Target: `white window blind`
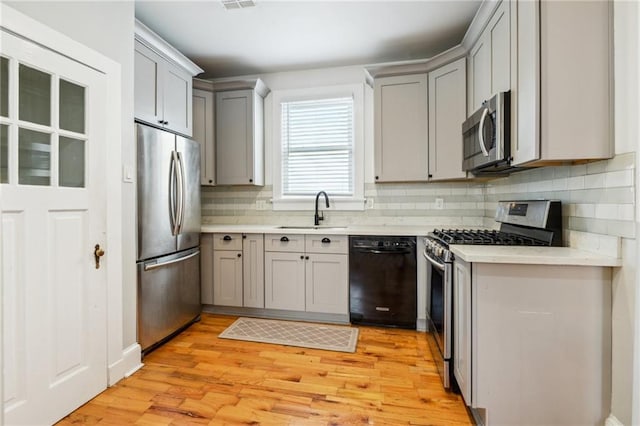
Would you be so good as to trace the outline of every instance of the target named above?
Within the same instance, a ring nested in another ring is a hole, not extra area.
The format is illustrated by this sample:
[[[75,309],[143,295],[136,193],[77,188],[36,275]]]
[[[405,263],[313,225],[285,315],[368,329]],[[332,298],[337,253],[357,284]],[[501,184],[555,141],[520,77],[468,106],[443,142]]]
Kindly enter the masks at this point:
[[[282,113],[281,122],[282,148],[282,196],[314,195],[322,189],[333,196],[352,196],[354,192],[354,163],[353,148],[354,144],[353,97],[344,98],[283,102],[281,106]]]

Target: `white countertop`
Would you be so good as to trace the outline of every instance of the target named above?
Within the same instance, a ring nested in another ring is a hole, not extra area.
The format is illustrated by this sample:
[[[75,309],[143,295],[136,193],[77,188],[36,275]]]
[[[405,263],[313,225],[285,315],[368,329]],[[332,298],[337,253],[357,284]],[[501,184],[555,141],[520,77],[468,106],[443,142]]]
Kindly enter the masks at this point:
[[[567,247],[532,247],[510,246],[464,245],[451,245],[450,249],[455,255],[468,262],[489,263],[518,264],[558,265],[581,266],[603,266],[614,267],[622,265],[622,259]]]
[[[342,235],[372,235],[403,236],[423,236],[442,226],[427,225],[415,226],[354,225],[344,226],[340,226],[322,225],[316,229],[312,227],[297,227],[283,228],[277,225],[244,225],[236,224],[230,225],[218,224],[214,225],[206,224],[201,225],[201,232],[206,233],[245,233],[286,234],[311,234]],[[443,226],[448,229],[451,226]]]

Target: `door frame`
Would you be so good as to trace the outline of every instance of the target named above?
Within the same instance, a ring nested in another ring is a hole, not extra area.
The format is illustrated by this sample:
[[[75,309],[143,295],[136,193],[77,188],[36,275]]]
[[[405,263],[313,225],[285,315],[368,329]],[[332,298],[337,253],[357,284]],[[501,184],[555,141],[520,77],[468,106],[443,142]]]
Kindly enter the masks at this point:
[[[110,123],[106,130],[106,141],[113,141],[106,146],[106,163],[105,167],[107,192],[106,197],[106,253],[105,260],[107,268],[107,359],[108,385],[112,385],[141,367],[140,347],[137,343],[127,348],[123,348],[123,260],[121,254],[123,250],[122,219],[122,185],[121,181],[122,149],[122,86],[121,65],[100,53],[0,2],[0,27],[9,31],[20,37],[31,41],[92,68],[104,74],[107,88],[106,111],[105,120]],[[3,401],[3,383],[0,379],[0,401]],[[2,318],[0,315],[0,341],[3,340]],[[3,422],[3,410],[0,410],[0,426]],[[0,300],[2,300],[2,286],[0,285]],[[0,365],[2,365],[2,354],[0,350]],[[0,233],[3,224],[0,220]],[[2,277],[0,273],[0,284]]]

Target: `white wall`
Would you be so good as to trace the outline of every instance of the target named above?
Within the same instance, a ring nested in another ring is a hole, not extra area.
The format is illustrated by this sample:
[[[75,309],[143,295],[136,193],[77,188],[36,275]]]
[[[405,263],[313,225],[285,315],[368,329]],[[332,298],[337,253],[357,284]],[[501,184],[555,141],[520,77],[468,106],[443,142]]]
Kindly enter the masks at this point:
[[[625,425],[640,425],[640,285],[637,267],[639,259],[640,248],[637,235],[635,240],[623,240],[623,254],[626,264],[613,276],[612,313],[612,416]],[[640,227],[640,211],[637,207],[640,163],[640,110],[639,106],[640,92],[639,78],[640,74],[640,6],[635,0],[626,2],[614,2],[615,88],[615,147],[616,153],[636,151],[636,182],[635,189],[636,209],[635,222],[636,234]]]
[[[95,50],[115,61],[121,65],[122,133],[122,153],[123,163],[135,165],[135,151],[133,117],[133,59],[134,5],[132,1],[117,2],[70,2],[54,1],[32,2],[11,2],[4,2],[13,8]],[[122,183],[122,234],[125,238],[122,245],[122,250],[116,250],[113,255],[122,256],[122,301],[123,305],[122,332],[123,336],[122,349],[136,343],[136,308],[135,243],[135,186],[131,183]]]

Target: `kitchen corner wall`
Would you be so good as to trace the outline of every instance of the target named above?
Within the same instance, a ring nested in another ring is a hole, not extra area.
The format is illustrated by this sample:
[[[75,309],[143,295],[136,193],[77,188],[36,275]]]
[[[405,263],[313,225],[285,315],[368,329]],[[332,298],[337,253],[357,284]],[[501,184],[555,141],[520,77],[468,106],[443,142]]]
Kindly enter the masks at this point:
[[[608,236],[620,237],[620,254],[623,262],[622,268],[613,268],[612,281],[612,410],[612,419],[607,424],[633,425],[634,384],[634,354],[636,298],[637,262],[635,204],[636,152],[631,152],[618,155],[612,159],[583,165],[539,168],[514,174],[508,177],[487,182],[485,189],[485,225],[492,225],[496,202],[502,199],[544,198],[561,200],[563,205],[563,227],[565,231],[565,244],[571,241],[570,234],[583,233],[588,238],[581,238],[582,248],[600,250]]]

